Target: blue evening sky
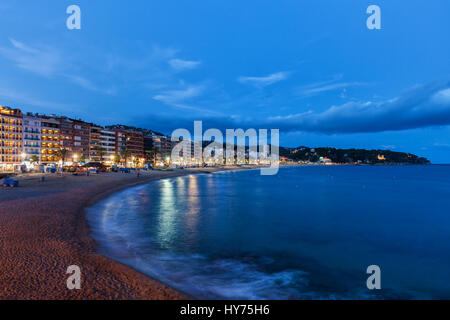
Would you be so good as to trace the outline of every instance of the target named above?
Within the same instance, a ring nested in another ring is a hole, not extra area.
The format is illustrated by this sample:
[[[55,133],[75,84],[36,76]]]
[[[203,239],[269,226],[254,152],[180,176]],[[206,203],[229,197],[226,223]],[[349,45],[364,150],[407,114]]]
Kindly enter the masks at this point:
[[[124,1],[2,0],[0,4],[1,27],[0,32],[0,104],[35,112],[72,116],[103,125],[120,123],[145,127],[169,133],[181,126],[193,130],[193,120],[204,120],[204,128],[280,128],[281,144],[287,146],[317,146],[383,148],[414,153],[427,157],[436,163],[450,163],[450,0],[388,0],[276,0],[172,0]],[[380,5],[382,15],[382,30],[368,30],[366,26],[366,8],[372,4]],[[80,5],[82,12],[82,30],[66,29],[66,8],[72,4]]]

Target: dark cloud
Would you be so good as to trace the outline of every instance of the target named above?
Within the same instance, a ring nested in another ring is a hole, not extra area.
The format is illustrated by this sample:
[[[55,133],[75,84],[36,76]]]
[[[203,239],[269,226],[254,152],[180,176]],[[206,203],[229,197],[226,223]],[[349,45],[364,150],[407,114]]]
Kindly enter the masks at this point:
[[[192,130],[194,120],[202,120],[205,128],[217,128],[223,130],[227,128],[278,128],[282,132],[300,131],[332,134],[337,133],[363,133],[404,130],[435,126],[450,125],[450,81],[443,81],[415,87],[405,92],[396,98],[377,102],[351,102],[338,106],[333,106],[322,112],[311,111],[287,116],[276,116],[263,120],[237,117],[203,118],[193,119],[185,116],[176,118],[153,117],[147,121],[140,120],[140,124],[166,132],[170,132],[175,128],[186,128]]]
[[[379,102],[351,102],[338,106],[333,106],[322,113],[310,112],[284,117],[275,117],[270,120],[271,124],[278,124],[285,130],[293,130],[329,133],[350,133],[373,132],[389,131],[410,129],[450,124],[450,82],[443,82],[430,84],[425,86],[419,86],[409,90],[397,98]]]

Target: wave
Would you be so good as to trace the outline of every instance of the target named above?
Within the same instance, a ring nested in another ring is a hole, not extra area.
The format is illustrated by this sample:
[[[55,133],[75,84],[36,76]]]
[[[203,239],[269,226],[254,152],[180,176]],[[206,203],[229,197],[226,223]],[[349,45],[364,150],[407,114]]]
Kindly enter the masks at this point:
[[[250,299],[254,300],[271,299],[297,299],[303,296],[301,288],[306,288],[308,282],[307,273],[297,270],[288,270],[272,273],[268,273],[261,270],[259,265],[246,263],[235,259],[221,259],[211,260],[201,255],[161,254],[145,258],[141,257],[134,261],[137,268],[143,272],[159,279],[168,284],[197,298],[212,299]]]

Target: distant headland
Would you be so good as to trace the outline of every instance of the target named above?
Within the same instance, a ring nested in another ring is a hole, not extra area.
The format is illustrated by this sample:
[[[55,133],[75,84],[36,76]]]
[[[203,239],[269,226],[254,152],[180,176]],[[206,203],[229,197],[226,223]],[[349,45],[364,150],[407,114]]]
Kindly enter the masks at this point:
[[[418,156],[414,154],[402,152],[396,152],[389,150],[377,150],[355,149],[341,149],[326,147],[311,148],[309,147],[302,146],[294,148],[280,147],[280,157],[285,160],[290,161],[310,163],[325,163],[348,164],[370,164],[374,165],[389,164],[405,164],[426,165],[431,163],[427,158]]]

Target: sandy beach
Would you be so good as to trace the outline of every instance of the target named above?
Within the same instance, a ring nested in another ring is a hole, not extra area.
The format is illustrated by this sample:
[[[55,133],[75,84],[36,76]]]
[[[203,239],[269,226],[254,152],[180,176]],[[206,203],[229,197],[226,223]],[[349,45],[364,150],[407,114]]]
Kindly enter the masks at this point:
[[[162,178],[174,177],[199,172],[224,170],[218,168],[166,171],[143,172],[139,178],[135,174],[109,173],[87,176],[81,176],[49,174],[45,176],[45,182],[40,182],[41,175],[27,175],[14,177],[20,181],[20,188],[0,188],[0,299],[184,299],[188,297],[165,285],[122,264],[97,254],[95,241],[90,237],[90,231],[84,216],[84,208],[107,196],[124,188]],[[69,265],[77,265],[81,267],[82,277],[82,290],[69,290],[66,286],[67,277],[66,270]]]

